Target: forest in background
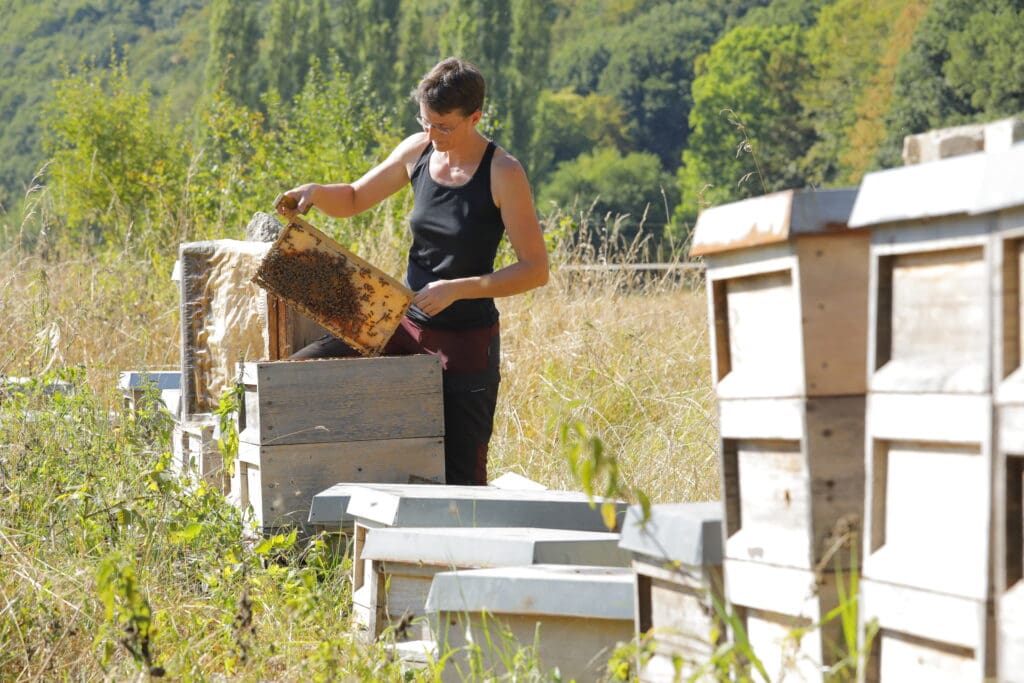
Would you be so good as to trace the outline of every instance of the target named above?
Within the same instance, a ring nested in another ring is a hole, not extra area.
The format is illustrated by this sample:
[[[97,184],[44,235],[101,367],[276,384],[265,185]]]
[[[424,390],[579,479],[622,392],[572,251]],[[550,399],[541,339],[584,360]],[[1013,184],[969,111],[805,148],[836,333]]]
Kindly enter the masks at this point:
[[[6,31],[0,41],[0,200],[3,244],[124,244],[150,234],[153,248],[173,249],[175,240],[235,231],[281,189],[306,180],[349,180],[380,158],[396,140],[416,129],[408,92],[438,57],[456,53],[479,63],[490,81],[484,130],[524,162],[534,186],[539,211],[565,211],[565,230],[578,229],[580,212],[609,219],[588,221],[632,235],[642,220],[649,235],[684,241],[700,208],[782,188],[855,185],[868,170],[897,164],[904,134],[1024,112],[1024,0],[354,0],[338,3],[321,0],[13,0],[0,8]],[[400,233],[401,198],[352,228],[382,222]]]

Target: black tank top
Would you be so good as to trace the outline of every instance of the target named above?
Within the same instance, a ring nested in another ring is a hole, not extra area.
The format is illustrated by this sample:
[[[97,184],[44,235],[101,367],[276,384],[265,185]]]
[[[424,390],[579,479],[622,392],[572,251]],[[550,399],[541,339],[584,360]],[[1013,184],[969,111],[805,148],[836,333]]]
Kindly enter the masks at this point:
[[[406,280],[408,286],[415,291],[436,280],[484,275],[493,272],[497,249],[505,229],[499,209],[494,203],[491,190],[491,164],[496,144],[490,142],[472,178],[463,185],[455,187],[439,184],[430,176],[429,165],[434,146],[429,142],[412,171],[411,180],[415,201],[409,220],[414,241],[410,249]],[[431,317],[413,305],[406,315],[423,326],[445,329],[469,329],[494,325],[498,320],[498,312],[493,299],[459,299],[435,316]]]

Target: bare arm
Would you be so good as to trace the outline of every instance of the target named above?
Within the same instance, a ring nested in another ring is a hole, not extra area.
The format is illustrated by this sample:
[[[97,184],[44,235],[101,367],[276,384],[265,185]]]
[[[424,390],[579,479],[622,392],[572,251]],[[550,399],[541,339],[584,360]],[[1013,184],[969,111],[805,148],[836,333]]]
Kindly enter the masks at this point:
[[[431,283],[417,293],[413,302],[428,315],[435,315],[460,299],[505,297],[525,292],[547,283],[549,274],[547,253],[526,175],[520,163],[506,153],[496,157],[492,171],[492,190],[510,241],[517,258],[516,262],[487,275],[449,280],[441,280]]]
[[[284,193],[284,197],[289,197],[297,201],[297,211],[304,214],[312,205],[330,217],[351,217],[374,206],[396,192],[409,182],[409,170],[426,145],[427,137],[425,133],[417,133],[403,140],[386,159],[353,183],[322,184],[312,183],[303,184]]]

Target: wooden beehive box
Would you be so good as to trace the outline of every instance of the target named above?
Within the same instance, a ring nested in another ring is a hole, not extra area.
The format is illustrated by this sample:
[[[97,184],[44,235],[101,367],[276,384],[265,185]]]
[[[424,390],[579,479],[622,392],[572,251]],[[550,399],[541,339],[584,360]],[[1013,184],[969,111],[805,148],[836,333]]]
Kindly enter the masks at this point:
[[[397,328],[414,294],[399,282],[357,256],[297,216],[291,216],[288,224],[266,255],[254,277],[254,282],[285,300],[364,355],[378,355]]]
[[[706,209],[697,221],[691,255],[704,257],[709,298],[713,378],[719,399],[850,395],[865,393],[866,327],[869,234],[848,230],[846,224],[857,192],[853,189],[814,191],[791,190]]]
[[[218,446],[214,422],[209,421],[176,422],[172,436],[172,467],[179,475],[188,475],[206,480],[208,484],[226,494],[230,494],[230,478],[223,465],[223,457]]]
[[[152,391],[154,399],[159,394],[156,405],[148,407],[166,410],[176,421],[180,413],[181,375],[180,371],[124,371],[119,373],[118,387],[122,395],[124,411],[133,412],[145,407],[143,402],[148,393]]]
[[[270,247],[269,243],[232,240],[181,243],[179,250],[179,279],[181,314],[181,421],[204,421],[217,407],[222,393],[237,380],[237,365],[240,360],[275,360],[286,357],[324,334],[325,330],[274,296],[269,295],[250,281]]]
[[[1024,146],[1018,146],[1007,153],[991,157],[982,196],[977,204],[979,209],[996,212],[993,242],[993,256],[996,268],[1002,276],[997,279],[997,302],[994,308],[995,349],[993,353],[996,421],[996,440],[994,478],[995,573],[998,626],[998,679],[1007,683],[1024,682],[1024,568],[1024,327],[1024,190],[1018,181],[1024,171]]]
[[[355,621],[365,627],[370,624],[371,597],[373,569],[372,561],[363,557],[368,530],[376,528],[431,527],[526,527],[588,531],[607,531],[600,510],[591,506],[589,498],[583,493],[561,491],[505,490],[487,486],[382,485],[372,484],[351,491],[346,513],[354,519],[353,564],[353,612]],[[626,504],[615,502],[618,520],[625,512]]]
[[[586,565],[626,567],[629,562],[628,554],[618,548],[619,534],[606,532],[510,527],[485,528],[477,527],[394,527],[368,530],[361,555],[369,568],[370,583],[368,635],[376,639],[388,627],[413,619],[420,620],[404,633],[395,634],[399,641],[411,636],[418,639],[432,639],[428,620],[422,619],[433,578],[437,573],[450,570],[524,566],[543,564]]]
[[[314,495],[339,482],[444,482],[444,432],[442,382],[439,358],[425,354],[414,356],[244,363],[240,372],[245,394],[238,420],[240,445],[235,487],[242,505],[251,505],[258,524],[264,528],[306,523]]]
[[[847,230],[847,220],[856,195],[856,190],[788,191],[705,210],[697,223],[692,254],[703,256],[707,266],[713,375],[719,400],[723,497],[725,503],[726,557],[809,569],[834,560],[849,563],[849,553],[826,559],[834,526],[842,519],[857,525],[863,510],[863,426],[867,344],[868,233]]]
[[[872,229],[866,471],[868,479],[862,593],[862,620],[876,619],[880,629],[868,680],[897,681],[923,677],[933,680],[990,680],[997,670],[995,607],[997,597],[1020,562],[1020,510],[1012,492],[1020,488],[1020,471],[1010,452],[1021,442],[1010,400],[1004,413],[994,389],[1009,399],[1020,358],[1020,209],[1024,202],[1018,179],[1024,168],[1024,147],[1007,152],[969,155],[866,176],[850,224]]]
[[[427,611],[433,617],[439,656],[446,658],[442,677],[444,681],[473,680],[467,655],[469,643],[478,645],[485,670],[492,669],[502,677],[515,654],[523,646],[537,645],[535,653],[543,671],[558,667],[562,680],[597,681],[607,678],[606,664],[616,648],[633,638],[633,575],[630,569],[557,565],[526,566],[443,572],[435,575],[427,602]],[[512,642],[505,641],[499,633],[511,634]]]
[[[654,640],[654,650],[640,672],[639,680],[652,683],[677,679],[690,680],[710,661],[717,646],[713,633],[724,633],[724,625],[718,617],[714,603],[724,604],[722,569],[722,503],[715,502],[654,505],[651,509],[649,519],[644,523],[641,510],[635,506],[628,509],[619,546],[632,554],[632,564],[636,577],[635,610],[635,629],[640,636],[650,635]]]

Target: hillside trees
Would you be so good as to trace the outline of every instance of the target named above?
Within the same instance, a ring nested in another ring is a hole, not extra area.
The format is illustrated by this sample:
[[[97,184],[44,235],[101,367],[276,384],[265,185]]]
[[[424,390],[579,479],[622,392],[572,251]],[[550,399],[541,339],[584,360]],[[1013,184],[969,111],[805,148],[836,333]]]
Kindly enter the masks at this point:
[[[903,136],[933,128],[1010,115],[1024,111],[1024,70],[1021,56],[1024,52],[1024,3],[1020,0],[935,0],[915,31],[911,47],[897,67],[892,108],[885,118],[886,137],[877,160],[884,166],[899,164]]]
[[[701,205],[713,205],[775,190],[803,186],[805,181],[804,156],[815,140],[814,131],[804,117],[792,84],[802,82],[811,72],[803,33],[797,25],[761,27],[745,26],[730,30],[697,64],[697,74],[693,86],[694,103],[689,119],[692,130],[679,173],[681,200],[675,215],[678,230],[692,223]]]
[[[207,92],[222,90],[234,100],[251,108],[258,106],[262,83],[258,60],[252,58],[261,35],[255,10],[251,4],[232,0],[211,0],[210,11],[210,33],[209,54],[206,66]]]
[[[563,207],[575,207],[580,210],[590,211],[597,219],[591,225],[601,230],[606,224],[616,224],[621,236],[627,244],[635,237],[642,221],[650,234],[657,238],[661,236],[662,228],[667,221],[665,207],[675,205],[677,192],[672,175],[664,170],[657,156],[649,153],[635,152],[624,154],[613,148],[602,147],[583,154],[571,161],[562,163],[545,187],[540,197],[541,205],[553,203]]]

